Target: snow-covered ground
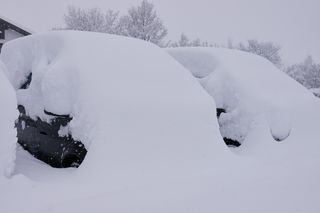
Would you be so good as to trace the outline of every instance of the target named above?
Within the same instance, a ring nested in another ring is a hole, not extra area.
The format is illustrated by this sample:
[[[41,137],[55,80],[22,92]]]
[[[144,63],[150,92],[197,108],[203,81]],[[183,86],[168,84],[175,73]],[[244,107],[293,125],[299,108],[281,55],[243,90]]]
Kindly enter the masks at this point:
[[[5,68],[4,64],[0,61],[0,110],[0,137],[1,135],[0,144],[0,177],[4,176],[8,177],[12,174],[14,166],[15,156],[15,151],[17,139],[15,138],[16,133],[14,129],[14,121],[17,117],[18,113],[16,109],[17,103],[13,87],[11,86],[4,73]]]
[[[69,126],[70,133],[86,145],[88,153],[79,169],[54,169],[35,159],[17,146],[15,165],[0,162],[5,169],[15,169],[11,178],[0,177],[0,212],[184,212],[319,212],[320,182],[320,158],[318,152],[319,145],[320,101],[300,86],[284,77],[276,75],[273,67],[257,57],[215,50],[219,56],[215,59],[211,54],[203,53],[202,65],[208,72],[199,77],[208,78],[207,84],[220,89],[227,88],[231,91],[221,91],[222,98],[211,98],[189,71],[163,50],[151,44],[133,39],[96,33],[70,32],[61,31],[30,36],[6,43],[2,50],[1,59],[4,63],[2,69],[16,90],[18,103],[24,104],[30,116],[49,120],[43,109],[58,114],[70,114],[73,118]],[[268,103],[271,107],[260,107],[250,118],[250,127],[246,132],[243,145],[238,148],[229,149],[222,140],[217,119],[215,101],[218,107],[228,105],[243,110],[247,104],[250,110],[255,108],[251,104]],[[1,137],[1,149],[12,150],[12,128],[16,114],[14,94],[8,83],[2,88],[2,82],[8,82],[0,75],[2,112],[0,122],[8,130],[0,132],[9,137]],[[219,74],[220,83],[231,87],[216,86],[214,77],[209,77],[213,67],[225,67],[226,74]],[[290,130],[290,136],[281,142],[274,141],[269,128],[283,132]],[[241,79],[252,78],[261,79],[260,75],[267,77],[266,82],[241,84]],[[32,71],[32,80],[29,88],[25,90],[18,89],[27,77]],[[243,59],[243,66],[238,69],[239,74],[235,75],[226,67],[239,64]],[[264,91],[267,84],[271,90],[258,98],[248,91]],[[247,94],[252,96],[250,104],[238,102]],[[241,70],[249,62],[260,70]],[[197,64],[190,65],[201,74]],[[296,94],[287,97],[289,89]],[[14,152],[4,151],[14,158]],[[265,114],[265,108],[274,110]],[[6,114],[11,116],[6,120],[2,119]],[[278,121],[287,125],[276,125]],[[229,102],[229,94],[234,102]],[[12,100],[8,104],[3,100]],[[274,84],[268,84],[272,79]],[[239,90],[239,95],[233,94]]]

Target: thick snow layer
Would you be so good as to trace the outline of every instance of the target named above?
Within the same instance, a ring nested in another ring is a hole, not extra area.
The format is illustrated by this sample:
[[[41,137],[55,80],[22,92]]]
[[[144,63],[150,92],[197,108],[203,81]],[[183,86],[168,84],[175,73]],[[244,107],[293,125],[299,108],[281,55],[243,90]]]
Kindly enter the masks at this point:
[[[18,114],[16,109],[17,105],[16,97],[13,89],[6,77],[4,73],[5,69],[4,64],[0,61],[0,119],[0,176],[10,176],[13,171],[14,167],[15,156],[16,138],[16,134],[14,128],[14,122]]]
[[[291,133],[293,120],[297,111],[304,109],[308,106],[313,105],[315,101],[311,94],[304,88],[278,69],[271,63],[264,58],[251,54],[235,50],[216,48],[172,48],[167,51],[178,61],[189,70],[190,70],[195,77],[199,78],[202,85],[214,99],[218,108],[226,109],[226,113],[222,113],[219,119],[221,133],[224,137],[243,142],[250,129],[252,123],[256,117],[263,115],[269,123],[271,133],[275,140],[281,141],[288,137]]]
[[[44,109],[57,114],[69,114],[74,117],[67,130],[85,143],[89,151],[82,165],[77,169],[54,169],[36,160],[18,146],[15,174],[11,179],[0,179],[0,212],[111,212],[115,213],[150,212],[184,213],[193,212],[209,213],[216,212],[303,212],[318,213],[320,208],[318,200],[320,196],[319,145],[320,131],[319,101],[296,88],[297,98],[307,103],[294,107],[296,115],[280,121],[290,121],[291,131],[290,136],[281,143],[275,142],[270,133],[270,124],[274,119],[267,119],[263,113],[257,115],[243,145],[236,149],[229,149],[224,143],[220,135],[215,109],[215,103],[190,73],[163,50],[151,44],[137,40],[94,33],[72,32],[54,32],[31,36],[6,43],[1,56],[8,69],[6,73],[17,91],[18,102],[25,104],[29,115],[38,116],[44,119],[51,119],[42,113]],[[29,71],[33,73],[30,87],[23,91],[17,88],[26,81]]]
[[[164,51],[154,45],[138,40],[96,33],[66,32],[52,32],[27,37],[6,43],[2,50],[1,57],[8,69],[7,74],[17,93],[18,103],[24,105],[28,114],[32,117],[50,120],[50,116],[44,114],[44,110],[57,114],[70,114],[73,118],[69,126],[69,130],[73,137],[83,142],[88,150],[85,160],[77,171],[70,169],[62,172],[61,176],[56,175],[57,170],[33,163],[32,166],[21,159],[24,151],[20,149],[15,174],[22,174],[33,180],[43,180],[51,184],[24,182],[25,177],[17,176],[5,188],[12,193],[24,189],[33,192],[19,201],[28,205],[21,205],[25,209],[37,209],[46,208],[57,203],[61,203],[61,207],[78,199],[87,199],[90,207],[96,195],[100,199],[105,196],[123,200],[115,201],[101,202],[101,209],[113,209],[113,212],[132,212],[132,208],[138,211],[161,209],[167,212],[199,206],[195,203],[184,204],[182,195],[189,197],[197,197],[199,187],[206,188],[209,181],[207,171],[216,156],[212,153],[219,149],[221,153],[229,153],[221,138],[215,116],[215,104],[198,83],[185,69]],[[26,80],[31,71],[33,80],[27,89],[18,89]],[[21,208],[10,204],[0,205],[4,211]],[[35,183],[37,188],[30,189]],[[35,201],[39,206],[31,205]],[[83,208],[83,204],[79,204],[79,209]],[[54,178],[47,177],[54,173]]]

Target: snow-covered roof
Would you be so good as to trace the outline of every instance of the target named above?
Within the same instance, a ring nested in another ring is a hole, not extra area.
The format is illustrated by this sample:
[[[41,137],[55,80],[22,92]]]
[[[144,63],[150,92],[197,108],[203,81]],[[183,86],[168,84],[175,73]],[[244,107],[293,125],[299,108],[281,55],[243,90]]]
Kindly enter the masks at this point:
[[[10,19],[1,15],[0,16],[0,22],[1,20],[3,21],[10,25],[11,28],[16,31],[22,34],[27,35],[34,33],[34,31],[25,27]]]

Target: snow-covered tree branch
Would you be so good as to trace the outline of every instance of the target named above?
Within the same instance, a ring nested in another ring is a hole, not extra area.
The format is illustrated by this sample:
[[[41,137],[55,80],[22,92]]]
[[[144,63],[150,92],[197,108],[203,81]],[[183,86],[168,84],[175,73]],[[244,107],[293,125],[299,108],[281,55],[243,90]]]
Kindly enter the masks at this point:
[[[261,42],[255,39],[251,39],[247,41],[247,44],[240,43],[236,48],[237,49],[255,54],[263,57],[267,59],[279,68],[283,67],[282,66],[282,60],[280,54],[281,47],[279,45],[275,44],[272,42]]]
[[[73,7],[69,7],[68,9],[68,13],[64,16],[65,23],[66,25],[65,29],[69,29],[83,31],[88,31],[108,33],[117,33],[118,17],[118,12],[115,12],[111,10],[109,10],[105,13],[103,13],[100,9],[96,8],[92,8],[87,10],[82,9]]]
[[[167,34],[167,30],[164,25],[162,21],[158,16],[155,9],[153,4],[145,0],[143,0],[139,6],[130,8],[127,15],[119,17],[119,13],[112,10],[109,10],[104,13],[98,8],[94,8],[86,10],[78,8],[73,7],[69,7],[67,14],[65,14],[64,18],[66,26],[65,29],[70,29],[74,30],[99,32],[122,35],[136,38],[151,42],[160,45],[163,39]]]
[[[296,64],[290,66],[285,70],[288,75],[289,75],[303,85],[308,88],[320,88],[320,64],[316,64],[310,55],[302,63]]]
[[[167,34],[167,30],[158,16],[154,8],[153,4],[145,0],[143,0],[138,7],[133,7],[128,10],[128,15],[121,17],[120,22],[121,29],[121,34],[130,37],[138,38],[144,40],[149,41],[156,44],[160,44],[162,40]]]

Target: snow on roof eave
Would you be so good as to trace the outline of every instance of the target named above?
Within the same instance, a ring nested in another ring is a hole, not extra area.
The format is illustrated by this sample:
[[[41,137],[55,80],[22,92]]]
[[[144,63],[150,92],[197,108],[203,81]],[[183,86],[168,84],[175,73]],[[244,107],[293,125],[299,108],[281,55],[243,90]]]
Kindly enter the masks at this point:
[[[7,22],[12,25],[17,26],[15,27],[19,28],[24,31],[30,34],[34,34],[36,32],[32,30],[23,26],[12,20],[7,18],[8,17],[5,17],[1,15],[0,14],[0,19],[5,20],[3,21]]]

